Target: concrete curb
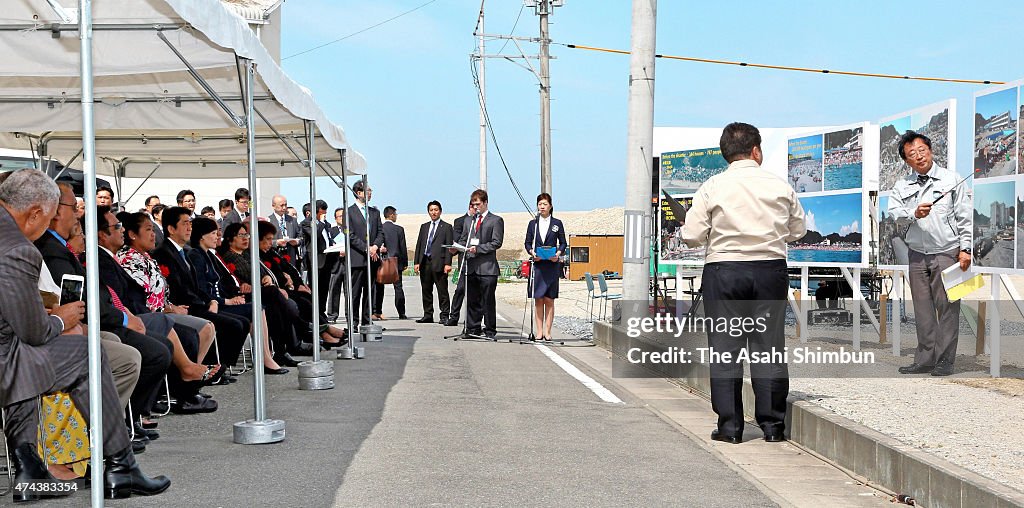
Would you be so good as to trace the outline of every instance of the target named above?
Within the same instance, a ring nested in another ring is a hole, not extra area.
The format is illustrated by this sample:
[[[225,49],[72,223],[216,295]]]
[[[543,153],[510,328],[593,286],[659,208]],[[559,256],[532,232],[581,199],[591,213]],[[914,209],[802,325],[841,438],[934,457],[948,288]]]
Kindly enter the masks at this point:
[[[839,466],[889,490],[914,497],[919,506],[950,508],[1011,507],[1024,508],[1024,494],[990,479],[910,446],[807,401],[797,400],[791,397],[789,401],[787,431],[790,440],[818,454]],[[594,343],[624,359],[625,351],[637,343],[657,347],[657,343],[643,337],[631,338],[608,322],[594,322]],[[698,364],[683,365],[673,364],[659,374],[706,395],[710,392],[709,375],[706,367]],[[753,418],[753,393],[749,381],[745,381],[743,390],[744,412],[748,418]]]

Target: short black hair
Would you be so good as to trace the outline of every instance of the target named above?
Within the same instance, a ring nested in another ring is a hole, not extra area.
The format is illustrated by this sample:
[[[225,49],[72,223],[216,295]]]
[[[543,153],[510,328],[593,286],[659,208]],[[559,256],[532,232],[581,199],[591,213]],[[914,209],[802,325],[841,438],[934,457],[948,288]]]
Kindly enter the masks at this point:
[[[758,129],[752,125],[739,122],[733,122],[726,126],[723,131],[720,142],[721,155],[729,164],[744,157],[749,155],[752,151],[754,147],[760,147],[762,139]]]
[[[339,211],[343,211],[344,209],[343,207],[339,207],[334,210],[334,213],[336,216]]]
[[[444,211],[440,202],[436,200],[431,200],[427,205],[427,210],[429,211],[430,206],[436,205],[439,209],[440,211]]]
[[[245,198],[250,198],[250,194],[247,188],[239,188],[235,191],[234,198],[236,201]]]
[[[384,217],[388,217],[397,212],[397,209],[393,206],[390,205],[385,207],[383,211],[383,215]]]
[[[194,192],[188,189],[184,189],[179,192],[176,197],[176,202],[179,204],[183,203],[185,196],[191,195],[194,199],[195,197]]]
[[[218,205],[220,210],[222,210],[226,208],[230,208],[234,206],[234,202],[230,199],[224,199],[220,200]]]
[[[161,204],[154,205],[151,212],[154,218],[155,218],[155,216],[160,214],[162,211],[168,209],[167,205],[165,205],[161,203]]]
[[[902,160],[906,161],[906,156],[904,150],[904,146],[908,144],[912,144],[914,141],[919,139],[931,150],[932,146],[932,142],[927,136],[911,130],[908,130],[900,137],[898,149],[898,153]]]
[[[317,210],[323,210],[325,211],[329,208],[327,202],[323,200],[319,199],[318,199],[316,203],[317,203]]]
[[[164,231],[166,237],[170,237],[169,226],[172,225],[176,225],[179,221],[181,216],[191,216],[191,212],[186,208],[178,206],[173,206],[165,209],[161,218]]]
[[[97,206],[97,217],[97,227],[98,231],[103,231],[107,229],[112,225],[107,222],[105,215],[112,210],[110,206]]]
[[[205,215],[207,213],[216,213],[216,209],[215,211],[212,206],[206,206],[202,208],[200,213],[201,215]]]
[[[100,185],[102,186],[98,186],[96,191],[98,195],[98,193],[104,191],[108,192],[112,199],[113,199],[114,195],[113,189],[106,185]]]
[[[264,236],[271,235],[275,235],[277,231],[277,227],[270,222],[260,220],[257,225],[257,232],[258,232],[256,240],[257,241],[253,243],[258,243]]]
[[[354,194],[359,192],[363,192],[365,188],[365,185],[363,180],[359,180],[352,186],[352,190]]]
[[[159,196],[155,195],[150,195],[152,196],[147,197],[144,203],[145,203],[145,206],[149,206],[153,199],[159,199]]]
[[[311,212],[311,207],[310,203],[305,203],[302,207],[302,211],[304,215],[310,214]]]

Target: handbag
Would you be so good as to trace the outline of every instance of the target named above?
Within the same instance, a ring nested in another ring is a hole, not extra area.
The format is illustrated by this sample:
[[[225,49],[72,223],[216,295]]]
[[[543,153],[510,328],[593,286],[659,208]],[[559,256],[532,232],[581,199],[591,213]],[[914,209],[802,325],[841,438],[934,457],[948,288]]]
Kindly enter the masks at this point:
[[[379,284],[394,284],[400,279],[400,275],[398,271],[398,261],[397,257],[390,257],[386,255],[381,257],[381,261],[376,273],[376,282]]]

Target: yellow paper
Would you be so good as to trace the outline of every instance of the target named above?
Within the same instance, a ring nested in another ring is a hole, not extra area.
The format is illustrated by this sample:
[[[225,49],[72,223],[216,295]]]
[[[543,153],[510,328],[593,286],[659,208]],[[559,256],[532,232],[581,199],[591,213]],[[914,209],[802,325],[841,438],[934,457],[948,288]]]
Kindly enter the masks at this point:
[[[984,278],[971,270],[965,271],[961,270],[958,263],[946,268],[942,273],[942,280],[947,293],[947,297],[949,301],[957,301],[984,286]]]

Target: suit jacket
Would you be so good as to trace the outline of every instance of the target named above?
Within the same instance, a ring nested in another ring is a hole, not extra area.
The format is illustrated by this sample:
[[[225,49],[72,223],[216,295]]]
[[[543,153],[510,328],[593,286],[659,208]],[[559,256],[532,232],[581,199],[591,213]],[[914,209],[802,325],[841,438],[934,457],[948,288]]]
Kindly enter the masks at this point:
[[[451,225],[439,219],[430,251],[429,264],[424,266],[424,258],[431,222],[427,222],[421,225],[414,253],[414,264],[420,265],[420,271],[428,270],[435,272],[442,272],[445,266],[452,265],[452,254],[442,245],[449,245],[453,243],[455,238]]]
[[[199,248],[188,249],[186,254],[196,273],[196,280],[198,288],[207,297],[218,302],[219,305],[223,305],[225,299],[222,295],[220,289],[220,276],[207,254],[207,252]]]
[[[285,274],[292,280],[293,285],[290,289],[296,290],[299,285],[303,284],[300,274],[294,266],[283,259],[278,253],[272,249],[266,252],[261,251],[260,254],[261,263],[264,268],[269,268],[269,272],[275,280],[275,285],[287,290]]]
[[[331,233],[332,228],[322,221],[316,221],[316,234],[313,233],[311,219],[307,218],[300,223],[300,227],[302,231],[304,245],[308,246],[315,245],[318,253],[317,260],[318,269],[322,269],[326,266],[331,269],[333,266],[333,261],[337,256],[331,256],[325,255],[324,251],[330,246],[334,245],[333,235]],[[326,229],[328,233],[329,239],[325,239],[323,233]],[[332,261],[331,265],[327,263],[328,259]]]
[[[166,277],[169,291],[169,299],[174,305],[194,307],[206,310],[213,299],[207,296],[205,292],[200,289],[194,267],[183,260],[170,240],[168,240],[151,254],[161,267],[161,271],[166,267],[168,275]]]
[[[285,224],[284,230],[281,226],[280,222],[276,213],[272,213],[268,218],[270,223],[274,225],[277,230],[274,238],[276,247],[276,240],[287,237],[291,239],[299,239],[299,245],[295,245],[287,244],[286,246],[277,248],[278,252],[283,256],[287,255],[289,260],[293,265],[297,266],[300,259],[300,249],[304,244],[299,223],[295,218],[287,214],[284,216]]]
[[[164,237],[164,233],[162,225],[154,219],[150,217],[156,236],[155,246],[158,247],[163,244]]]
[[[52,389],[56,381],[54,371],[46,354],[35,346],[40,346],[62,333],[62,325],[58,318],[46,314],[38,289],[39,274],[43,260],[41,254],[21,232],[7,210],[0,205],[0,407],[33,398]]]
[[[239,223],[243,220],[241,216],[235,207],[232,207],[231,211],[226,215],[219,220],[219,223],[221,227],[221,233],[229,225],[235,223]]]
[[[72,252],[55,237],[51,231],[46,231],[35,243],[45,262],[55,283],[59,286],[64,275],[69,274],[85,277],[86,273],[85,267],[81,264]],[[125,325],[125,314],[113,306],[113,301],[106,285],[107,280],[103,279],[100,283],[100,328],[106,331],[119,331]],[[83,300],[87,297],[84,291]]]
[[[408,252],[405,232],[403,227],[389,221],[385,221],[382,225],[385,246],[389,257],[397,257],[398,261],[398,270],[400,274],[408,265]]]
[[[557,218],[551,217],[548,232],[544,238],[535,238],[537,226],[537,219],[532,219],[528,225],[527,233],[524,244],[525,248],[528,252],[534,250],[535,246],[554,246],[558,252],[565,253],[567,246],[564,227],[563,223]],[[552,262],[545,260],[541,262]]]
[[[475,231],[474,224],[475,219],[467,216],[459,243],[468,246],[470,237],[480,240],[475,255],[467,254],[466,267],[466,275],[500,276],[500,269],[496,256],[496,252],[502,246],[504,225],[502,218],[492,213],[488,212],[482,221],[479,231]]]
[[[99,268],[102,281],[117,294],[123,305],[132,313],[137,315],[151,312],[147,306],[147,294],[144,288],[130,275],[124,270],[113,256],[103,249],[99,249]]]
[[[346,221],[349,227],[349,247],[347,255],[351,257],[351,264],[353,268],[363,268],[367,266],[368,255],[367,234],[367,221],[360,210],[357,204],[353,204],[348,208]],[[369,245],[383,246],[384,242],[380,212],[374,207],[368,207],[369,223]]]
[[[466,221],[471,219],[472,217],[464,214],[453,221],[454,239],[456,241],[463,237],[464,228]],[[460,265],[462,261],[462,253],[453,254],[453,260]],[[456,257],[458,261],[455,261]]]

